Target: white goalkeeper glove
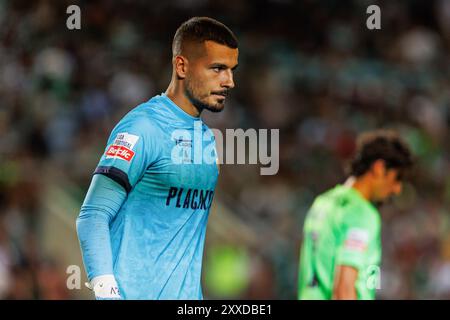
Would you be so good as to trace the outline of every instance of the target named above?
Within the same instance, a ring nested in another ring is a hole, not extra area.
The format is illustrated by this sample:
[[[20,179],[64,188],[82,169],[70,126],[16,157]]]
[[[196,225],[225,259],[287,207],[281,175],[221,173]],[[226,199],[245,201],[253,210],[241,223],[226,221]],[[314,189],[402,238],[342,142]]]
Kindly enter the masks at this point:
[[[102,275],[93,278],[89,283],[84,283],[88,288],[94,291],[95,296],[96,300],[121,300],[122,298],[119,291],[118,285],[113,275]]]

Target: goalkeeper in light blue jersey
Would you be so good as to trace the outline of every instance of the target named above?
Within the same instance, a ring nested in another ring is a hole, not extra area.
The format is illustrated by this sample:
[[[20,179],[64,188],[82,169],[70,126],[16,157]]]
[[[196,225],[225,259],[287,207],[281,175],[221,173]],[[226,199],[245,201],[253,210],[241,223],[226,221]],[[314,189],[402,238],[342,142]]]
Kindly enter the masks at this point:
[[[154,97],[130,111],[113,129],[104,152],[96,169],[76,223],[84,263],[90,285],[97,299],[202,299],[201,278],[202,257],[208,216],[213,199],[218,176],[217,154],[213,132],[201,121],[200,113],[205,109],[215,112],[222,111],[228,91],[234,87],[233,71],[237,66],[238,57],[237,40],[231,31],[222,23],[206,17],[195,17],[182,24],[178,29],[173,40],[173,70],[172,79],[166,92]]]

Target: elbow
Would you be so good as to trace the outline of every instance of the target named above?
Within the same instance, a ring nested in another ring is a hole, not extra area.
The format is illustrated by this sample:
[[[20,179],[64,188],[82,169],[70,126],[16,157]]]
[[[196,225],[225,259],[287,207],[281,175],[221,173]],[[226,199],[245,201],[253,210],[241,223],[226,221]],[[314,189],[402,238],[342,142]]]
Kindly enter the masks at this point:
[[[81,241],[83,237],[84,234],[86,234],[87,225],[88,224],[84,223],[88,221],[88,219],[81,217],[81,213],[80,213],[75,222],[75,226],[77,235],[79,240]]]
[[[81,240],[82,237],[93,228],[108,226],[112,218],[110,213],[100,208],[89,206],[82,206],[80,213],[75,222],[76,231],[79,239]]]
[[[83,219],[80,218],[80,216],[78,216],[75,222],[75,228],[77,233],[78,239],[80,236],[80,234],[83,228]]]

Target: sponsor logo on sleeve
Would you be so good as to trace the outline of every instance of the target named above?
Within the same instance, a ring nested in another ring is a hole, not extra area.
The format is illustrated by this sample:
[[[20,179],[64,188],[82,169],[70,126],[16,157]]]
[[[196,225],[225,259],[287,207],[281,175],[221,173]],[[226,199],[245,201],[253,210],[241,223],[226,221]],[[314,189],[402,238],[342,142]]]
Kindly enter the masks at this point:
[[[140,136],[129,134],[125,132],[123,133],[118,133],[112,145],[110,145],[105,154],[106,158],[118,158],[130,162],[136,153],[132,150],[137,142]]]
[[[367,230],[362,229],[358,228],[351,228],[353,229],[349,229],[344,245],[346,249],[355,251],[359,251],[362,252],[366,250],[368,243],[369,238],[369,234]]]

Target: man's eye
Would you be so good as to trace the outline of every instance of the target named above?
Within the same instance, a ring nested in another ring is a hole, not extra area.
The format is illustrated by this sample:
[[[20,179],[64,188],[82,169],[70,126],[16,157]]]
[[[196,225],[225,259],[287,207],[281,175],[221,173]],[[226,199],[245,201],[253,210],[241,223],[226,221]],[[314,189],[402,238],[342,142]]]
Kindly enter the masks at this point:
[[[212,67],[213,71],[218,73],[219,71],[220,73],[221,68],[219,67],[213,67],[213,69]]]

